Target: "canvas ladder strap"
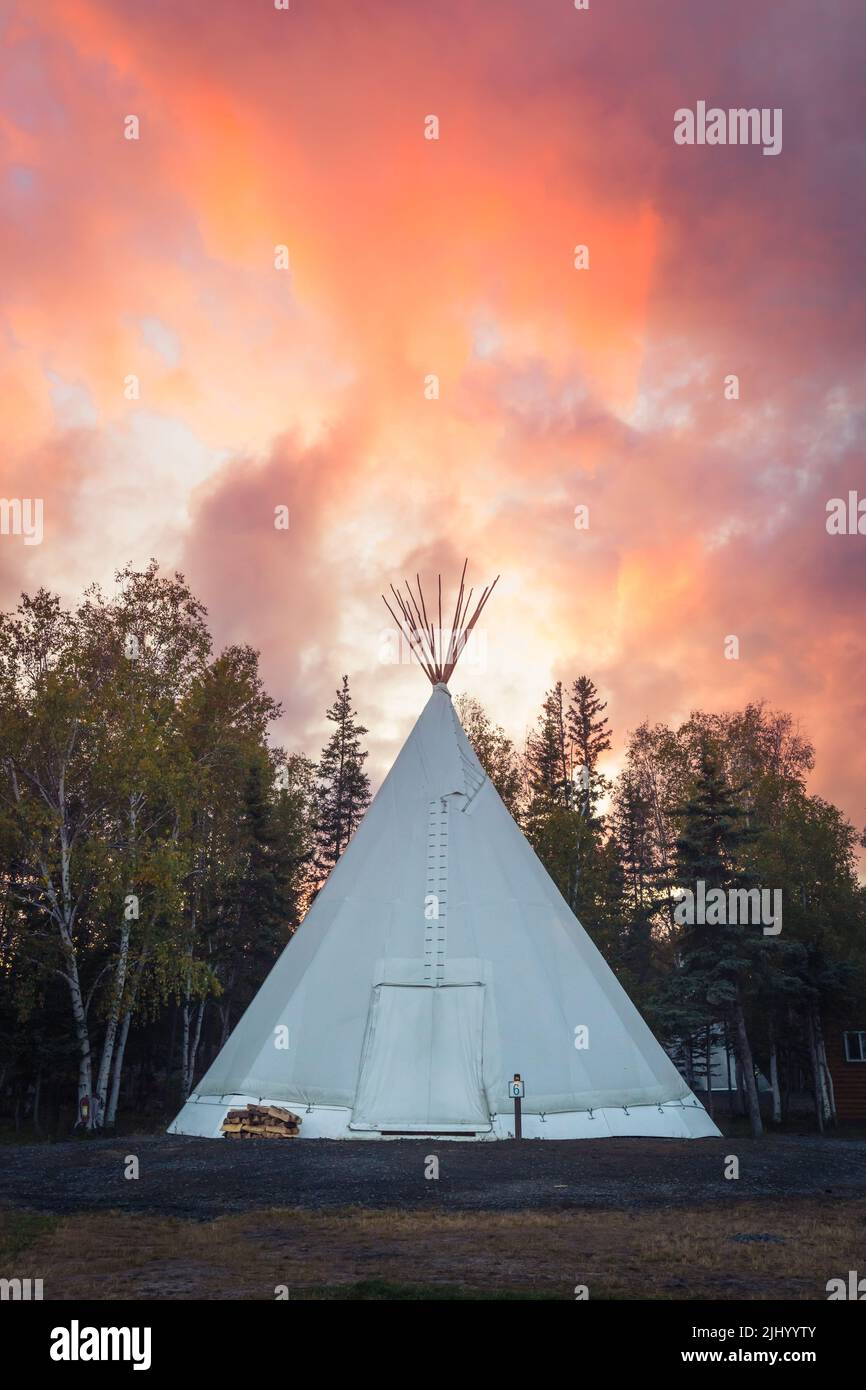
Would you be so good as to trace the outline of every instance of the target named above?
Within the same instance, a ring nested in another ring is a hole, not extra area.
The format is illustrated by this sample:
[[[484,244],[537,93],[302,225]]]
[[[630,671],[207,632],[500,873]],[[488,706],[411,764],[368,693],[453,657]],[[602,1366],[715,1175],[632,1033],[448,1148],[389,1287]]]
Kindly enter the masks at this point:
[[[435,798],[428,803],[428,822],[425,911],[424,969],[424,983],[433,986],[444,983],[447,920],[448,870],[448,806],[445,798]]]

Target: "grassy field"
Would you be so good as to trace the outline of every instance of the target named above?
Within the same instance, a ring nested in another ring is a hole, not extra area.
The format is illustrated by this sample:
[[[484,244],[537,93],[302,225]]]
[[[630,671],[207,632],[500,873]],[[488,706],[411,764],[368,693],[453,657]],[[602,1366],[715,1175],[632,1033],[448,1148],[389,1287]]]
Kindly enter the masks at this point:
[[[630,1212],[607,1211],[426,1213],[353,1208],[327,1212],[272,1209],[199,1221],[115,1212],[55,1216],[0,1209],[0,1276],[43,1278],[45,1299],[274,1299],[277,1286],[284,1286],[290,1299],[573,1299],[575,1285],[584,1284],[592,1299],[824,1299],[826,1280],[861,1266],[866,1235],[866,1200],[733,1205]]]

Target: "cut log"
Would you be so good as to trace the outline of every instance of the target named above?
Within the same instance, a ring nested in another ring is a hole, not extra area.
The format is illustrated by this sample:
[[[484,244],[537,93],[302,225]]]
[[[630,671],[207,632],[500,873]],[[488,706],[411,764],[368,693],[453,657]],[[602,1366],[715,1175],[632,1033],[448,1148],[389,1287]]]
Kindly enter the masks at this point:
[[[281,1107],[251,1104],[243,1109],[233,1109],[228,1111],[221,1127],[221,1131],[226,1137],[247,1139],[252,1138],[264,1138],[281,1139],[297,1137],[301,1121],[299,1117],[289,1110]]]

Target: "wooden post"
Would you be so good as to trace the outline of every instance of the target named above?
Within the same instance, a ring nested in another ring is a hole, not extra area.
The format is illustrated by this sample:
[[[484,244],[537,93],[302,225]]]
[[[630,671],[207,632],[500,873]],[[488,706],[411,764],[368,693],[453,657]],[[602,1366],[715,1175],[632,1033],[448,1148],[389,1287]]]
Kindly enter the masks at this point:
[[[511,1084],[509,1090],[514,1102],[515,1138],[519,1140],[522,1139],[522,1098],[524,1090],[523,1082],[519,1073],[515,1073]]]

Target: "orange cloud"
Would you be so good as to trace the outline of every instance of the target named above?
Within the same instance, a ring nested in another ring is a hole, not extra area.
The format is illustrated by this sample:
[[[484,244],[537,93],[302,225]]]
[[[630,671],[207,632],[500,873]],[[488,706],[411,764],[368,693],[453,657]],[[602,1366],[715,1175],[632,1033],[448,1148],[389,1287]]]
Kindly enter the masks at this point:
[[[254,641],[287,714],[283,736],[314,747],[318,716],[342,670],[354,673],[382,767],[420,693],[417,672],[381,670],[375,655],[383,585],[406,570],[453,571],[468,550],[477,576],[504,575],[485,617],[489,665],[461,677],[519,737],[550,681],[589,669],[604,687],[620,740],[636,722],[763,696],[798,713],[818,745],[817,785],[857,817],[864,758],[846,735],[862,712],[857,630],[864,561],[857,539],[826,536],[824,502],[862,480],[863,192],[851,136],[866,116],[854,45],[839,40],[857,20],[854,3],[840,5],[836,30],[800,0],[716,13],[677,0],[662,13],[635,0],[584,14],[552,0],[498,5],[495,20],[454,0],[432,6],[371,0],[361,14],[337,0],[285,11],[216,0],[205,8],[73,0],[14,9],[4,34],[4,97],[0,107],[4,373],[0,381],[7,491],[46,493],[46,542],[26,555],[0,540],[0,582],[9,601],[20,578],[74,588],[130,559],[181,562],[209,604],[218,639]],[[785,108],[785,152],[771,161],[750,148],[694,149],[673,146],[672,111],[703,94]],[[274,532],[273,505],[291,506],[291,532]],[[724,660],[722,639],[740,634],[741,660]],[[139,115],[141,139],[124,140],[123,118]],[[574,506],[589,506],[590,529],[575,531]],[[589,270],[574,268],[575,245],[589,247]],[[427,115],[439,117],[439,140],[423,138]],[[724,398],[729,373],[740,377],[740,399]],[[291,268],[275,268],[274,247],[286,244]]]

